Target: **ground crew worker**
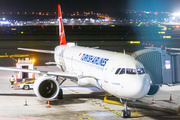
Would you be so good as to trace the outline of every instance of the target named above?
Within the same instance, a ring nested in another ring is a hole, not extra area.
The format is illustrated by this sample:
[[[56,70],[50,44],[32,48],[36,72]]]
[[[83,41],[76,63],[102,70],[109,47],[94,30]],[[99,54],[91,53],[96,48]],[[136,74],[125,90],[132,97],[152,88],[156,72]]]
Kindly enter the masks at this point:
[[[11,88],[13,88],[12,84],[13,85],[15,81],[15,79],[13,75],[12,76],[10,79],[11,84]]]

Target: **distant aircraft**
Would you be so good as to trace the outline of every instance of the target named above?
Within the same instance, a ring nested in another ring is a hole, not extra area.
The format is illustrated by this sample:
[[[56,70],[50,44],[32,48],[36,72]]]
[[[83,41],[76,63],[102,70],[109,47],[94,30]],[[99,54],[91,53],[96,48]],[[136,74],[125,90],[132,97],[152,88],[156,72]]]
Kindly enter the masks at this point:
[[[127,108],[127,104],[128,100],[139,99],[146,96],[150,95],[154,95],[158,90],[155,92],[150,88],[152,88],[150,76],[146,72],[143,65],[131,56],[126,54],[103,50],[93,48],[77,46],[75,43],[68,43],[67,44],[63,25],[61,12],[60,5],[58,5],[59,32],[60,46],[55,47],[54,51],[34,49],[22,48],[17,48],[20,50],[24,50],[38,52],[54,54],[55,62],[50,62],[46,64],[57,64],[55,65],[63,71],[61,72],[40,71],[36,70],[1,67],[0,66],[0,70],[17,71],[23,72],[38,73],[43,73],[43,76],[37,78],[34,84],[34,91],[37,96],[45,100],[55,99],[58,95],[62,97],[63,93],[62,94],[62,89],[59,88],[62,83],[67,79],[76,80],[79,85],[84,86],[92,85],[109,93],[119,98],[124,104],[124,110],[122,110],[122,117],[131,117],[131,112]],[[48,75],[58,76],[56,78],[64,78],[62,82],[58,82],[58,79],[53,78]]]

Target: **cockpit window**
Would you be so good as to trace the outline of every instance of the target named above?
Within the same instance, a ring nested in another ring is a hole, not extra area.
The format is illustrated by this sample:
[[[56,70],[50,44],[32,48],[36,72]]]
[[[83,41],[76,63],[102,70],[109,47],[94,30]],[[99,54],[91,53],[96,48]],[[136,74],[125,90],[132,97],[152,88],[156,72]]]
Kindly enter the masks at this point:
[[[119,74],[125,74],[125,68],[122,68],[122,69]]]
[[[122,74],[145,74],[146,72],[144,68],[133,69],[131,68],[118,68],[115,73],[116,75],[119,74],[119,75]]]
[[[118,68],[116,72],[114,73],[117,74],[118,74],[121,69],[122,68]]]
[[[136,69],[126,68],[126,74],[136,74]]]
[[[137,71],[138,74],[145,74],[145,70],[142,68],[138,68]]]

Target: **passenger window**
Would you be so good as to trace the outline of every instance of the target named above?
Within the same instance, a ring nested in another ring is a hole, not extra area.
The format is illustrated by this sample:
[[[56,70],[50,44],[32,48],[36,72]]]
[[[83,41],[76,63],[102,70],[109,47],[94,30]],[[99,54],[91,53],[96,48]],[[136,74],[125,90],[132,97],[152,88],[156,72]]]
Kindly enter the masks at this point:
[[[126,74],[136,74],[136,69],[126,68]]]
[[[125,74],[125,68],[122,68],[122,69],[119,74]]]
[[[118,74],[121,69],[122,68],[118,68],[116,72],[114,73],[117,74]]]
[[[138,70],[137,68],[137,73],[140,74],[145,74],[145,70],[143,68],[139,68]]]

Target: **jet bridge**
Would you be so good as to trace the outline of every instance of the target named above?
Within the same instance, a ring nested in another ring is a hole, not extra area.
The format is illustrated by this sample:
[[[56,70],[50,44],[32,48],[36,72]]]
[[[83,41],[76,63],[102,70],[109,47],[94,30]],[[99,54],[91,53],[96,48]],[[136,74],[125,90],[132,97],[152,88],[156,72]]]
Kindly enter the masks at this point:
[[[147,49],[140,50],[133,53],[132,56],[137,60],[141,62],[144,66],[146,70],[149,74],[151,78],[154,85],[169,84],[167,85],[173,84],[180,83],[180,48],[179,50],[178,48],[179,52],[178,54],[177,50],[173,50],[169,51],[168,49],[166,50],[162,50],[162,48],[152,47],[147,47]]]

